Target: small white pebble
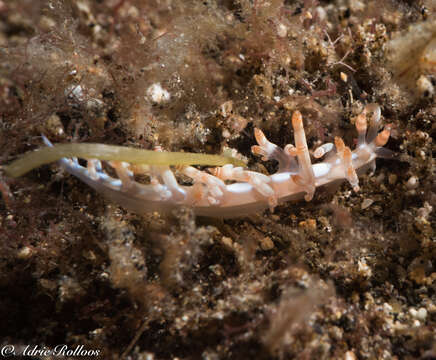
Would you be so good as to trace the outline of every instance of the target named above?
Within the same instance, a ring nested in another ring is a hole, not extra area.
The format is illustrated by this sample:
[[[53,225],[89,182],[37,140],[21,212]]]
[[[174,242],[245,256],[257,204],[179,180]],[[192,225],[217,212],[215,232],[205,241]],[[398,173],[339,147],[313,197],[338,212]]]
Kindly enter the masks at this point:
[[[427,316],[427,310],[425,308],[421,307],[422,308],[418,309],[416,317],[420,320],[422,321],[426,321],[425,320]]]
[[[408,181],[407,180],[406,187],[409,189],[416,189],[419,185],[419,179],[415,176],[411,176]]]
[[[77,101],[83,101],[85,98],[85,94],[83,89],[81,85],[71,85],[65,89],[65,95],[69,96],[69,97],[73,98]]]
[[[419,156],[424,160],[425,160],[426,156],[424,151],[423,150],[419,150],[418,153]]]
[[[285,38],[287,36],[288,28],[284,24],[280,23],[277,28],[277,35],[282,38]]]
[[[318,22],[323,22],[327,17],[327,13],[325,9],[323,7],[319,6],[315,8],[315,15],[318,20]]]
[[[418,130],[416,133],[417,136],[421,139],[427,140],[429,138],[429,134],[425,132]]]
[[[147,89],[146,93],[149,98],[154,102],[156,103],[160,103],[167,102],[170,98],[171,97],[169,92],[163,88],[162,87],[160,83],[154,83]]]
[[[383,305],[383,309],[385,313],[392,313],[393,309],[391,305],[385,302]]]
[[[416,317],[417,316],[417,312],[415,308],[413,308],[413,307],[409,309],[409,313],[412,317]]]

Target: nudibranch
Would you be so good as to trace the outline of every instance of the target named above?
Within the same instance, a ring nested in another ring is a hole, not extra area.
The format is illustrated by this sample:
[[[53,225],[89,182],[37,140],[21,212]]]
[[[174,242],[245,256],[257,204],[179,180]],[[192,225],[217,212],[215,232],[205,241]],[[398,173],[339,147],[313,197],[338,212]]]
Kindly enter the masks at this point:
[[[295,111],[292,116],[295,145],[290,144],[282,148],[268,141],[261,129],[254,129],[255,137],[258,145],[252,146],[252,153],[262,156],[262,160],[274,160],[278,162],[278,171],[270,176],[230,163],[202,171],[191,165],[177,165],[177,170],[191,179],[191,184],[180,184],[170,165],[134,163],[127,161],[111,160],[106,157],[86,158],[86,166],[82,166],[76,158],[63,157],[58,162],[64,169],[116,203],[136,213],[144,213],[150,211],[171,212],[175,207],[186,206],[191,207],[197,215],[227,218],[236,217],[274,207],[287,201],[303,198],[308,202],[313,198],[316,188],[335,182],[347,180],[355,191],[359,190],[358,173],[370,168],[375,169],[375,161],[377,157],[392,157],[392,152],[384,147],[389,138],[391,129],[389,124],[379,133],[381,113],[380,108],[377,104],[368,104],[356,119],[355,124],[358,133],[357,146],[353,151],[337,136],[332,143],[325,143],[313,152],[313,157],[318,159],[324,157],[324,161],[312,164],[311,156],[307,144],[301,112]],[[135,174],[147,175],[150,180],[146,183],[140,183],[135,178]],[[115,177],[108,174],[102,163],[102,158],[114,171]],[[49,147],[53,146],[49,140],[43,136],[44,142]],[[372,119],[367,127],[367,114]],[[162,151],[159,147],[154,151]]]

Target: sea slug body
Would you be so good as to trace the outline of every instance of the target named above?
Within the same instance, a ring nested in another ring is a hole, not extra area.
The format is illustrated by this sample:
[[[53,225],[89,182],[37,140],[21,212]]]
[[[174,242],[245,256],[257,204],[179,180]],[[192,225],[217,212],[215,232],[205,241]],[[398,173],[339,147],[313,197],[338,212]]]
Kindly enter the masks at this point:
[[[87,159],[87,167],[81,166],[76,158],[62,158],[59,162],[67,171],[110,199],[129,210],[139,213],[150,211],[171,212],[175,207],[184,206],[192,207],[196,215],[227,218],[240,216],[268,208],[273,209],[276,205],[291,200],[305,198],[307,202],[313,198],[316,188],[335,182],[347,180],[355,191],[359,190],[359,182],[357,173],[375,167],[375,158],[380,157],[392,157],[392,152],[384,147],[390,135],[390,125],[386,126],[383,131],[379,132],[380,118],[381,114],[379,106],[375,104],[369,104],[357,118],[355,123],[358,134],[357,145],[353,151],[345,145],[341,138],[336,137],[333,143],[324,144],[314,151],[314,158],[325,157],[324,161],[312,164],[309,150],[307,145],[301,112],[295,111],[292,116],[292,125],[294,130],[295,146],[290,144],[282,148],[268,141],[261,130],[255,128],[255,137],[258,144],[252,147],[252,153],[262,156],[262,160],[276,160],[278,164],[278,171],[270,176],[229,164],[204,171],[191,166],[177,166],[182,173],[192,179],[193,185],[180,185],[170,166],[134,164],[122,161],[106,161],[114,169],[117,177],[112,177],[106,173],[101,161],[96,159]],[[151,180],[146,184],[135,181],[134,174],[147,174]],[[371,124],[367,127],[367,116],[371,112]],[[43,137],[46,145],[52,146],[48,139]]]

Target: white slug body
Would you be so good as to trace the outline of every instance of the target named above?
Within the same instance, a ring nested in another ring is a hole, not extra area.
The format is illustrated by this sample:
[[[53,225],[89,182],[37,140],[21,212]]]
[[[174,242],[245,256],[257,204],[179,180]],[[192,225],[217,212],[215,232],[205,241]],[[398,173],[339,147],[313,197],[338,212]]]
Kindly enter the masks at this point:
[[[304,198],[308,201],[312,198],[316,188],[338,181],[348,180],[356,192],[359,188],[356,171],[375,167],[375,158],[380,157],[388,157],[392,155],[389,150],[383,148],[389,138],[390,125],[378,134],[380,111],[378,105],[372,104],[366,106],[363,112],[356,120],[356,127],[359,135],[356,149],[352,151],[344,145],[342,139],[336,138],[334,144],[324,144],[314,152],[315,157],[326,156],[323,162],[312,164],[305,137],[301,114],[297,111],[291,116],[296,146],[288,145],[283,149],[268,141],[260,129],[255,129],[255,135],[258,145],[252,147],[252,153],[263,156],[263,160],[276,160],[280,163],[278,171],[270,176],[230,165],[209,169],[210,173],[188,166],[181,168],[181,172],[193,180],[193,185],[180,185],[169,166],[132,165],[124,162],[108,162],[115,170],[117,178],[109,176],[103,169],[101,162],[95,159],[88,159],[86,167],[80,165],[76,159],[63,158],[59,162],[67,171],[123,207],[138,213],[153,211],[169,212],[179,206],[191,206],[197,215],[228,218],[241,216],[268,208],[272,209],[279,203]],[[134,173],[142,173],[150,176],[150,184],[142,184],[134,180]],[[373,112],[371,122],[367,133],[366,112]],[[50,142],[45,138],[46,145],[51,146]]]

